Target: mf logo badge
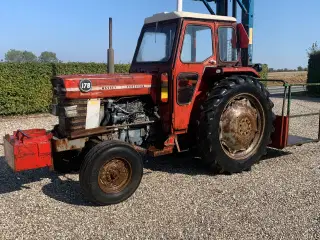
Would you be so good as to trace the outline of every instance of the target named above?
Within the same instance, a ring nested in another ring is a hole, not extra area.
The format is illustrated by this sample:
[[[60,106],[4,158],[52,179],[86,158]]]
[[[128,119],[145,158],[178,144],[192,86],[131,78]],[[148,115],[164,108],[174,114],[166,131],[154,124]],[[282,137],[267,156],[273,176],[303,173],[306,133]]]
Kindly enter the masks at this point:
[[[90,80],[86,79],[82,79],[81,81],[80,79],[79,88],[81,92],[88,92],[92,90],[92,82]]]

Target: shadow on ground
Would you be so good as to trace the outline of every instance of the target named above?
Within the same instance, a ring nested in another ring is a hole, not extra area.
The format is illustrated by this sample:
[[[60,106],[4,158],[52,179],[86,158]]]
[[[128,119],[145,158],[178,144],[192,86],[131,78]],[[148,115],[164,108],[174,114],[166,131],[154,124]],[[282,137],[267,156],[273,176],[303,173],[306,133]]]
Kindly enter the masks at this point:
[[[80,188],[79,181],[69,178],[70,174],[65,175],[50,171],[46,168],[26,171],[18,173],[14,173],[6,163],[4,157],[0,157],[0,195],[29,188],[27,184],[40,181],[43,179],[50,179],[50,183],[43,186],[42,188],[42,192],[49,197],[58,201],[73,205],[88,206],[95,206],[87,201],[82,194]],[[157,171],[166,172],[172,174],[204,175],[213,175],[210,171],[197,162],[200,160],[193,158],[187,153],[181,153],[174,156],[165,156],[152,159],[146,159],[144,167],[146,171],[145,175],[153,173],[150,171]],[[267,155],[263,157],[263,161],[290,154],[289,152],[281,151],[273,149],[268,149]]]
[[[5,159],[2,155],[0,158],[0,194],[3,194],[21,190],[26,189],[30,188],[24,185],[34,182],[40,181],[45,178],[49,178],[54,179],[59,177],[56,173],[51,172],[47,169],[43,169],[29,170],[21,172],[16,173],[12,171],[5,161]]]
[[[79,182],[72,179],[69,179],[64,176],[64,181],[59,178],[52,181],[48,184],[43,186],[42,188],[42,192],[49,197],[58,201],[73,205],[84,206],[96,206],[91,203],[92,202],[87,201],[83,195],[82,195],[80,187]]]
[[[2,155],[0,158],[0,196],[7,193],[19,191],[25,189],[31,189],[27,185],[31,183],[38,182],[44,179],[49,179],[50,183],[43,186],[42,188],[42,192],[51,198],[59,201],[74,205],[79,205],[92,206],[91,203],[86,201],[82,195],[80,189],[79,182],[69,178],[66,175],[53,172],[46,168],[25,171],[16,173],[12,171],[5,161],[4,157]]]
[[[152,159],[148,159],[148,160],[144,165],[145,168],[154,171],[158,171],[165,172],[173,174],[177,174],[200,175],[214,175],[210,169],[204,167],[199,163],[199,159],[193,157],[188,153],[181,153],[174,156],[165,156]],[[269,148],[267,150],[267,155],[263,156],[261,161],[273,160],[271,159],[275,158],[291,154],[290,152]]]

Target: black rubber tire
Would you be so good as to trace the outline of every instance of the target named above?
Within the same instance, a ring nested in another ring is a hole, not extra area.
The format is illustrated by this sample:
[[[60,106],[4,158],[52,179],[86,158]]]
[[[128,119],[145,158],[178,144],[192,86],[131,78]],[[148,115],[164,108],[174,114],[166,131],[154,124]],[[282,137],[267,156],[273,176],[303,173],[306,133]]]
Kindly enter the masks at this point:
[[[270,143],[271,135],[274,130],[273,124],[274,116],[272,109],[274,105],[270,99],[270,95],[262,83],[254,78],[247,76],[230,76],[215,83],[213,87],[207,94],[207,96],[204,102],[201,106],[200,120],[198,121],[197,140],[197,148],[204,164],[216,173],[238,173],[251,169],[252,165],[256,164],[265,153],[268,145]],[[223,149],[220,143],[219,136],[219,124],[222,113],[226,105],[230,99],[240,93],[248,93],[254,96],[261,103],[265,116],[265,126],[262,138],[258,147],[257,150],[245,159],[241,160],[236,160],[228,156]]]
[[[102,142],[93,147],[86,155],[82,164],[81,167],[79,176],[81,189],[86,198],[91,202],[97,205],[101,206],[115,204],[122,202],[128,199],[136,190],[139,186],[143,175],[143,162],[139,153],[130,145],[124,142],[114,140]],[[132,175],[131,180],[125,188],[121,191],[117,193],[112,193],[108,194],[102,191],[99,186],[98,181],[98,176],[100,168],[108,161],[115,157],[119,157],[123,158],[127,160],[131,166]]]

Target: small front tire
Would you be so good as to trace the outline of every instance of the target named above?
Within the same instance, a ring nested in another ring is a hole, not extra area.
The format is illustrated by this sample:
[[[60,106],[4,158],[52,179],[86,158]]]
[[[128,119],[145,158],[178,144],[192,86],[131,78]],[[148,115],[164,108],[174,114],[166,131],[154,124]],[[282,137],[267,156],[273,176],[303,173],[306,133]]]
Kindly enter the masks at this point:
[[[107,205],[116,204],[124,201],[131,197],[140,184],[143,174],[143,163],[140,155],[132,146],[123,142],[115,141],[107,141],[96,145],[86,155],[82,164],[80,172],[80,186],[85,196],[93,203],[99,205]]]

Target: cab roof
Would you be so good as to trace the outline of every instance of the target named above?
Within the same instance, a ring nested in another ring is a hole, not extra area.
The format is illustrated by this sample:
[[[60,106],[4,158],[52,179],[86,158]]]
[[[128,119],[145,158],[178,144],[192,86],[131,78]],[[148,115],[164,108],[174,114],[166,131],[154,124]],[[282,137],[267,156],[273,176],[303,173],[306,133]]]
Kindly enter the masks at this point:
[[[157,22],[167,20],[182,18],[188,18],[204,20],[223,21],[236,22],[236,20],[234,17],[205,14],[189,12],[185,12],[181,11],[182,12],[173,11],[175,12],[166,12],[155,14],[152,16],[145,19],[145,24]]]

